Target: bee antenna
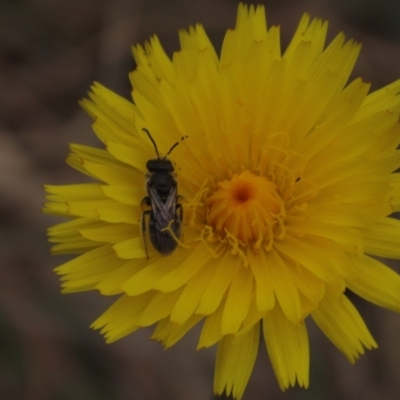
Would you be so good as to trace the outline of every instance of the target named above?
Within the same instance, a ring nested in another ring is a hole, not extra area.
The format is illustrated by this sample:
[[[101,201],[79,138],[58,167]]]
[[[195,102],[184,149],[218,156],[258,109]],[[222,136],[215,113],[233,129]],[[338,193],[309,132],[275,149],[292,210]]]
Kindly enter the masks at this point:
[[[169,154],[170,156],[170,154],[174,148],[176,148],[180,143],[181,142],[185,139],[189,137],[186,134],[184,137],[183,135],[179,141],[178,141],[173,145],[165,156],[164,159],[166,159]]]
[[[147,134],[153,145],[155,149],[158,159],[160,159],[159,153],[158,150],[156,143],[152,137],[150,133],[146,128],[142,128],[143,131]]]

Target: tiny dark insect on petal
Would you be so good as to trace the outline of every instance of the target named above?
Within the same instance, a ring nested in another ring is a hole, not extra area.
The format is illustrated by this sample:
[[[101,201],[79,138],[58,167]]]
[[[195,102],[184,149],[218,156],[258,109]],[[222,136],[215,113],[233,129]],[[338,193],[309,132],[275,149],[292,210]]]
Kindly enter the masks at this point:
[[[149,160],[146,165],[148,171],[147,190],[148,194],[142,201],[142,205],[148,205],[150,209],[143,211],[142,220],[142,233],[144,240],[146,253],[148,256],[145,234],[147,228],[150,240],[155,250],[164,255],[169,255],[175,250],[178,244],[176,238],[180,239],[183,214],[182,205],[178,203],[177,182],[173,174],[174,170],[172,162],[166,158],[179,143],[178,141],[172,146],[164,158],[160,158],[157,146],[149,131],[143,128],[153,144],[158,158]],[[182,137],[182,140],[187,137]]]

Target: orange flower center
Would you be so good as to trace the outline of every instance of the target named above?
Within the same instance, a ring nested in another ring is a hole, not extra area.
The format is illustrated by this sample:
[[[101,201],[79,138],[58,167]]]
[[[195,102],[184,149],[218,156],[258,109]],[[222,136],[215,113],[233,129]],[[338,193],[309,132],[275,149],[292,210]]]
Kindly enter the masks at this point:
[[[228,237],[235,239],[242,245],[251,245],[257,249],[264,244],[267,249],[271,249],[274,239],[282,237],[284,229],[285,207],[277,191],[276,185],[265,177],[257,175],[247,170],[239,174],[234,174],[231,179],[218,182],[214,190],[208,198],[206,202],[208,209],[208,223],[221,239]]]

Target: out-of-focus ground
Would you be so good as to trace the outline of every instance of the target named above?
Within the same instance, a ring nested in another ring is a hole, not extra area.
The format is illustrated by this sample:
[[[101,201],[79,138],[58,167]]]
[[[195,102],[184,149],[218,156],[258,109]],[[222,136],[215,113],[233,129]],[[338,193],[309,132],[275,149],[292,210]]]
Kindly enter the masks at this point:
[[[198,22],[203,23],[218,48],[225,30],[234,25],[237,1],[229,0],[0,0],[0,400],[211,400],[214,357],[214,349],[195,352],[198,330],[188,335],[172,349],[165,352],[159,344],[148,340],[152,330],[143,330],[112,345],[105,345],[100,334],[89,329],[89,325],[113,300],[94,293],[63,295],[59,294],[59,281],[51,270],[66,259],[61,257],[50,257],[45,229],[61,220],[40,213],[43,183],[60,184],[75,183],[85,178],[65,165],[69,142],[99,145],[91,129],[91,122],[76,102],[85,95],[94,79],[129,98],[128,72],[134,68],[129,47],[157,33],[169,54],[178,49],[177,30]],[[297,388],[281,393],[277,385],[264,348],[262,348],[244,400],[335,400],[339,399],[400,400],[400,316],[355,299],[355,301],[381,348],[367,353],[355,366],[351,366],[317,329],[310,324],[311,354],[311,382],[308,391]],[[365,45],[353,76],[361,76],[378,88],[400,77],[400,3],[396,0],[292,0],[266,1],[269,24],[281,24],[283,45],[287,44],[303,11],[330,20],[330,39],[341,30]]]

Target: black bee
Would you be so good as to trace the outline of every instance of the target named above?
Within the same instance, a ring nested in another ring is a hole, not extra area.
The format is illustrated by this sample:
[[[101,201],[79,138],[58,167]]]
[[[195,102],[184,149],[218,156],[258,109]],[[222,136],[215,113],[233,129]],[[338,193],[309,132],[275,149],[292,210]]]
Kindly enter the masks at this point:
[[[166,158],[180,142],[176,142],[170,149],[164,158],[160,158],[157,146],[149,131],[143,128],[153,144],[157,155],[157,159],[148,160],[146,165],[148,172],[147,189],[148,195],[142,201],[142,206],[147,206],[151,208],[142,212],[142,233],[147,256],[148,256],[145,236],[146,226],[146,218],[148,215],[148,228],[150,241],[155,249],[160,253],[164,255],[169,255],[177,248],[177,242],[174,236],[179,239],[181,232],[181,225],[183,216],[182,205],[178,202],[177,183],[173,175],[174,169],[172,162]],[[182,137],[182,140],[186,137]]]

